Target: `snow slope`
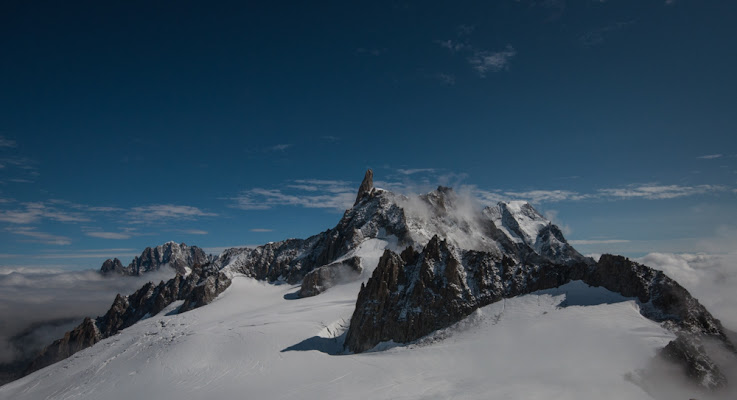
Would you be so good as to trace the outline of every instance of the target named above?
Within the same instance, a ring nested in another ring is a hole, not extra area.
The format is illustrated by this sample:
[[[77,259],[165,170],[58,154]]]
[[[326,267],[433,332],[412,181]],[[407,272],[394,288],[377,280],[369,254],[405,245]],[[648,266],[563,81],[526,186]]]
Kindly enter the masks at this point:
[[[64,360],[0,388],[0,399],[209,399],[226,398],[267,399],[382,398],[412,399],[417,398],[575,399],[579,398],[646,399],[650,396],[626,378],[627,374],[645,367],[657,350],[674,337],[657,324],[641,316],[636,302],[602,289],[589,288],[577,281],[556,289],[503,301],[483,308],[460,323],[407,346],[382,345],[385,351],[356,354],[334,354],[342,350],[340,333],[351,316],[361,282],[355,282],[337,286],[318,296],[294,300],[295,285],[272,285],[237,275],[232,284],[213,304],[182,314],[167,316],[165,311]],[[372,239],[358,250],[364,257],[364,282],[387,243]]]

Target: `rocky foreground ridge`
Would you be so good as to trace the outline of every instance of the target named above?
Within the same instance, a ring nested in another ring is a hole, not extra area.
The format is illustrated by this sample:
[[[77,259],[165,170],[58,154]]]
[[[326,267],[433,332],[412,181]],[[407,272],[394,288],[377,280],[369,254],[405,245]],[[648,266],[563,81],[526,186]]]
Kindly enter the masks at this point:
[[[232,283],[230,278],[211,264],[195,265],[186,277],[179,274],[167,282],[162,281],[157,285],[150,282],[129,296],[117,295],[111,307],[105,315],[95,318],[87,318],[77,327],[49,345],[33,360],[24,373],[27,374],[57,362],[104,339],[113,335],[143,319],[157,314],[176,301],[184,302],[170,313],[182,313],[209,304]]]
[[[108,260],[102,272],[126,275],[140,274],[168,264],[177,270],[177,277],[157,285],[150,283],[129,296],[118,296],[105,316],[89,319],[45,349],[33,363],[29,372],[62,359],[151,315],[156,314],[175,301],[185,301],[175,312],[182,312],[207,304],[230,285],[230,275],[239,274],[274,283],[301,284],[297,297],[318,295],[336,284],[362,278],[374,265],[365,265],[355,251],[368,239],[382,239],[392,243],[397,252],[386,250],[367,282],[361,288],[345,341],[347,352],[364,352],[383,342],[408,343],[459,321],[480,307],[507,298],[556,287],[577,280],[637,299],[643,316],[661,323],[678,337],[661,352],[663,358],[679,364],[694,382],[704,388],[715,389],[726,386],[727,380],[702,344],[705,340],[714,341],[733,355],[735,349],[718,321],[682,287],[663,273],[619,256],[604,255],[598,262],[579,253],[566,241],[560,229],[545,218],[526,202],[503,202],[480,210],[449,188],[441,187],[425,195],[408,197],[373,187],[373,174],[369,169],[365,175],[353,207],[346,211],[335,227],[305,239],[290,239],[253,248],[232,248],[211,261],[199,248],[169,243],[146,251],[126,268],[118,260]]]

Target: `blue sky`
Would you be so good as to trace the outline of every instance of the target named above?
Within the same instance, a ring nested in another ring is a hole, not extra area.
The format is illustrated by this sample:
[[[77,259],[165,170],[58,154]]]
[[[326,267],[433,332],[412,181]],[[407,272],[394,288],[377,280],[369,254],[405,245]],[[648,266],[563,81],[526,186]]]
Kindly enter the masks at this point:
[[[489,2],[327,2],[320,4],[178,2],[174,5],[152,5],[148,2],[100,3],[3,2],[0,16],[0,267],[97,268],[106,257],[117,256],[127,262],[144,247],[172,240],[211,249],[308,236],[334,226],[351,202],[366,168],[373,168],[379,185],[404,192],[428,191],[438,184],[451,185],[487,203],[508,199],[527,199],[562,227],[575,246],[584,253],[614,252],[634,256],[652,252],[733,252],[737,233],[737,3],[733,1],[657,0],[633,1],[502,0]]]

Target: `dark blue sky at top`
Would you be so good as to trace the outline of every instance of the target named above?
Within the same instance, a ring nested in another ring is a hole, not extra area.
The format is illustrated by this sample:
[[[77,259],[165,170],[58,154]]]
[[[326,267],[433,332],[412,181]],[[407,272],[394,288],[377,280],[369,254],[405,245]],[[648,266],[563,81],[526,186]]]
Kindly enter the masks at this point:
[[[140,2],[57,2],[5,1],[0,10],[0,266],[58,265],[90,268],[108,255],[138,253],[142,247],[173,239],[212,248],[307,236],[333,226],[366,168],[374,168],[378,182],[395,190],[426,190],[440,183],[465,188],[483,201],[526,197],[566,228],[583,252],[708,251],[701,244],[737,231],[737,23],[737,3],[730,1],[506,1],[450,2]]]

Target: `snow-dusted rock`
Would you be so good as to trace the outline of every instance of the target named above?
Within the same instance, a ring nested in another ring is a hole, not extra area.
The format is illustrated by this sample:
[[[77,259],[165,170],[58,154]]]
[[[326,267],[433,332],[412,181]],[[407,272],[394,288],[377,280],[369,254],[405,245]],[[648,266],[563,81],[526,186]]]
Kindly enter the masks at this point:
[[[99,271],[104,274],[110,274],[114,273],[123,275],[134,276],[139,276],[145,273],[153,271],[157,271],[164,267],[171,267],[177,274],[186,275],[196,265],[203,265],[211,261],[210,258],[203,250],[196,246],[188,246],[184,243],[178,244],[171,241],[164,244],[152,248],[148,247],[142,252],[140,256],[135,257],[127,267],[123,267],[121,262],[117,258],[106,260]]]
[[[305,276],[298,294],[299,297],[308,297],[317,295],[338,284],[359,279],[363,270],[361,263],[361,257],[354,256],[342,261],[337,261],[333,263],[313,270]]]
[[[360,292],[345,343],[348,351],[361,352],[371,349],[381,342],[393,341],[399,343],[411,342],[439,329],[445,328],[467,316],[477,309],[502,299],[560,286],[581,276],[587,265],[583,263],[572,266],[553,263],[541,257],[536,257],[535,261],[519,265],[507,256],[499,257],[491,253],[458,249],[435,235],[419,255],[410,247],[400,255],[386,250],[372,276]]]

